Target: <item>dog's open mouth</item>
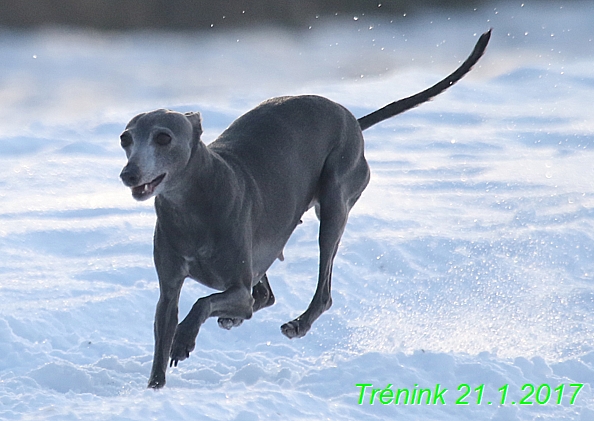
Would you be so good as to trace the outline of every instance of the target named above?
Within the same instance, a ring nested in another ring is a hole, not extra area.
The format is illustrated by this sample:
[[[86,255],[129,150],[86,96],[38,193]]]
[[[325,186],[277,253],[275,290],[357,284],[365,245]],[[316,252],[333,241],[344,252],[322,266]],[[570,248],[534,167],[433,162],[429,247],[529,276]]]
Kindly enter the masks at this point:
[[[166,174],[162,174],[150,182],[142,185],[131,188],[133,198],[137,200],[143,200],[147,199],[152,196],[156,188],[164,179]]]

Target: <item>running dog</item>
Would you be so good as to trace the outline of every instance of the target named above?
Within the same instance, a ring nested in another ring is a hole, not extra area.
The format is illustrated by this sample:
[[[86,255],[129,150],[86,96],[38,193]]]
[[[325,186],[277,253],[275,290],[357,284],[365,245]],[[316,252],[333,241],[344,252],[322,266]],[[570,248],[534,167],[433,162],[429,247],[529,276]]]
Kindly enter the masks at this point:
[[[166,369],[189,357],[201,325],[210,317],[218,317],[219,326],[229,329],[252,317],[253,312],[273,304],[275,299],[265,273],[275,260],[283,258],[283,248],[305,212],[314,206],[319,222],[319,275],[316,291],[305,313],[281,326],[282,333],[289,338],[302,337],[309,331],[314,321],[332,305],[331,280],[333,260],[350,211],[369,182],[370,174],[364,155],[363,130],[429,100],[444,91],[468,73],[484,52],[490,37],[490,30],[480,37],[472,53],[460,67],[445,79],[425,91],[390,104],[357,120],[345,107],[319,96],[278,97],[266,101],[236,120],[208,147],[201,140],[202,129],[200,113],[180,113],[162,109],[138,115],[129,122],[120,138],[128,160],[120,175],[124,184],[131,188],[133,198],[142,201],[154,196],[157,219],[154,237],[154,258],[160,289],[154,324],[155,348],[149,388],[164,387]],[[178,324],[178,303],[183,282],[188,277],[220,292],[198,299],[184,320]]]

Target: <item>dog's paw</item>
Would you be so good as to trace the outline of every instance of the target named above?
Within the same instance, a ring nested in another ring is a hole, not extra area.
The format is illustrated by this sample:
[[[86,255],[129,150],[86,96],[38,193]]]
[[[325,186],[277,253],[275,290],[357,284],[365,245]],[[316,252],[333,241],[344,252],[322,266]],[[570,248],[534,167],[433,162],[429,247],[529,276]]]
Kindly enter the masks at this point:
[[[218,326],[222,328],[228,330],[232,329],[233,327],[237,327],[241,325],[243,321],[243,319],[239,318],[222,318],[222,317],[218,319]]]
[[[303,337],[309,330],[311,326],[307,326],[301,321],[297,319],[284,324],[281,327],[281,331],[284,335],[290,339]]]
[[[179,361],[182,361],[189,358],[190,352],[194,351],[195,345],[195,335],[184,334],[178,326],[178,328],[174,336],[174,337],[170,353],[170,367],[177,367]]]
[[[150,378],[149,382],[147,387],[151,389],[158,389],[163,388],[166,382],[165,380],[165,376],[164,374],[161,376],[154,376]]]

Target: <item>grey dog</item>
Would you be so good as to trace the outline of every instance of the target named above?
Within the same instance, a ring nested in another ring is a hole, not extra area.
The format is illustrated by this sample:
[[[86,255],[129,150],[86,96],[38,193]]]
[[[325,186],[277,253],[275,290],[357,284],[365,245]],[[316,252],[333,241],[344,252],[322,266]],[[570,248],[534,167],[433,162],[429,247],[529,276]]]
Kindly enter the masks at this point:
[[[276,259],[283,259],[283,248],[305,212],[314,206],[319,222],[319,278],[313,299],[304,314],[281,326],[282,333],[290,339],[304,336],[318,317],[331,306],[331,277],[333,261],[350,211],[368,184],[370,173],[365,157],[362,130],[431,99],[462,78],[482,56],[490,37],[490,31],[481,36],[470,56],[456,71],[429,89],[386,106],[357,120],[347,109],[327,99],[317,96],[280,97],[268,100],[239,118],[212,143],[207,146],[200,139],[202,131],[200,114],[158,110],[138,115],[129,122],[120,139],[129,161],[119,176],[137,201],[154,197],[157,219],[154,237],[154,258],[160,289],[154,324],[155,346],[153,363],[148,387],[163,388],[168,361],[173,365],[189,357],[201,325],[210,317],[218,317],[219,326],[229,329],[252,317],[253,312],[273,304],[275,300],[265,273]],[[184,320],[178,324],[178,304],[183,282],[188,277],[220,292],[198,299]]]

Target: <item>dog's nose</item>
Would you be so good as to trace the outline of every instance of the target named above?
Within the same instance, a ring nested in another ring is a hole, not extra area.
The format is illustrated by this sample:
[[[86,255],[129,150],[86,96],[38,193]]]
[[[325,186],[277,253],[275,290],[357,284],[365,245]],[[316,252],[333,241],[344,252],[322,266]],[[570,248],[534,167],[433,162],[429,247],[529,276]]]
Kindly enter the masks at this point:
[[[120,174],[120,177],[125,185],[129,187],[134,187],[139,183],[140,177],[140,171],[137,165],[133,164],[134,163],[130,163],[125,166]]]

